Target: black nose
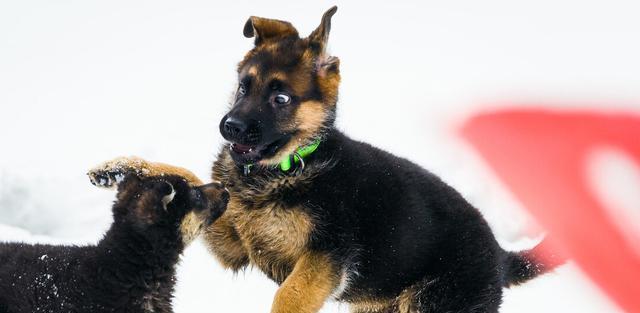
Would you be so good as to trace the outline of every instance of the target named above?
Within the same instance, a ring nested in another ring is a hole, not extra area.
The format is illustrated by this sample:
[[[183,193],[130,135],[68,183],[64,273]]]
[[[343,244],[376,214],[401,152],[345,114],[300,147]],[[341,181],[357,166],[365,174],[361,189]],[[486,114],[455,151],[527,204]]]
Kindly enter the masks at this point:
[[[224,123],[223,128],[224,132],[230,137],[233,138],[237,138],[242,136],[246,131],[248,127],[246,123],[242,121],[232,117],[228,117]]]

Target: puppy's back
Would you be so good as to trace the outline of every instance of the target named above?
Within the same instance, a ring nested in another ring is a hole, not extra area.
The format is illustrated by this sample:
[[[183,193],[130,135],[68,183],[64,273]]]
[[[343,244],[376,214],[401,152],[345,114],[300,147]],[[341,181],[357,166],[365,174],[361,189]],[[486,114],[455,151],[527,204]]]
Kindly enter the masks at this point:
[[[6,313],[31,312],[36,309],[45,312],[61,312],[68,308],[63,305],[70,294],[69,286],[76,286],[80,281],[75,281],[79,272],[79,264],[77,260],[88,256],[93,251],[91,247],[60,246],[44,245],[35,245],[20,243],[0,243],[0,313]]]

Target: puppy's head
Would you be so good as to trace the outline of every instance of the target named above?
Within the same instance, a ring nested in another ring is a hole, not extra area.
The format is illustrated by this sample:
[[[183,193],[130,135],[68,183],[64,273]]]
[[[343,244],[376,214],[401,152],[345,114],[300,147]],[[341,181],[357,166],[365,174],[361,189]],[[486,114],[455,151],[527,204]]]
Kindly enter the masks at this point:
[[[277,165],[282,159],[295,151],[298,147],[308,145],[321,136],[324,130],[332,126],[334,122],[340,77],[338,58],[329,55],[326,50],[331,24],[331,19],[338,7],[332,7],[322,17],[320,24],[308,37],[300,38],[296,29],[288,22],[258,17],[250,17],[244,28],[244,35],[249,38],[254,38],[255,45],[238,65],[238,85],[230,111],[223,118],[220,123],[220,130],[223,136],[230,144],[231,156],[237,164]]]
[[[114,223],[126,224],[150,236],[162,236],[169,239],[179,237],[185,245],[195,239],[201,230],[215,221],[225,211],[229,198],[229,194],[221,184],[215,183],[199,186],[190,186],[183,177],[171,175],[145,178],[141,178],[135,175],[128,175],[118,186],[117,200],[114,206]]]

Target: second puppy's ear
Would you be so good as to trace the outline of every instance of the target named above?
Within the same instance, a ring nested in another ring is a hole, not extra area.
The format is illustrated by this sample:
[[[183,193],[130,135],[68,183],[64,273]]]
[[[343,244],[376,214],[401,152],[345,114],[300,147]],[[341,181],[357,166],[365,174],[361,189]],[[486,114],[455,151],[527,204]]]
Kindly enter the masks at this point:
[[[172,184],[163,180],[145,182],[139,192],[132,211],[133,217],[138,225],[143,226],[150,225],[156,223],[167,210],[167,205],[172,202],[176,194],[176,192]]]
[[[289,22],[252,16],[246,21],[243,31],[244,36],[248,38],[255,37],[255,45],[257,46],[267,41],[284,37],[293,36],[298,37],[298,32]]]
[[[117,194],[116,196],[119,202],[123,203],[127,203],[133,200],[137,196],[139,192],[142,188],[142,182],[140,177],[132,173],[128,173],[122,178],[121,182],[116,185],[117,189]]]

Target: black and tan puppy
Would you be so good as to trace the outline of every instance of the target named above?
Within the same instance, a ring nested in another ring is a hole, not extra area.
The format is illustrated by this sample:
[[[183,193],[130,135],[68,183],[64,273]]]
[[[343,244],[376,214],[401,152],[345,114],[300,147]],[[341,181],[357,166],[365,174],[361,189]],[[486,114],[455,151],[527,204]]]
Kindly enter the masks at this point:
[[[227,212],[204,233],[211,250],[224,266],[236,271],[253,264],[280,285],[272,306],[272,313],[316,313],[330,296],[350,304],[352,312],[497,312],[501,302],[502,288],[523,282],[550,269],[553,264],[540,261],[536,250],[518,253],[507,252],[500,248],[482,215],[457,192],[433,174],[411,162],[361,142],[350,139],[335,128],[334,123],[340,78],[338,59],[325,51],[335,7],[324,13],[320,26],[304,39],[289,22],[253,17],[245,24],[244,35],[255,39],[255,45],[238,65],[238,88],[231,109],[220,122],[220,131],[228,143],[221,151],[213,167],[213,179],[224,183],[230,191],[231,198]],[[153,170],[171,172],[169,168]]]
[[[228,195],[218,183],[192,188],[184,177],[172,175],[158,177],[140,178],[135,175],[128,175],[118,186],[117,200],[113,206],[114,222],[101,241],[95,246],[68,246],[32,245],[17,243],[0,243],[0,313],[31,313],[35,312],[52,313],[121,312],[173,312],[171,307],[172,295],[175,282],[175,267],[184,248],[200,229],[210,224],[225,211]]]

